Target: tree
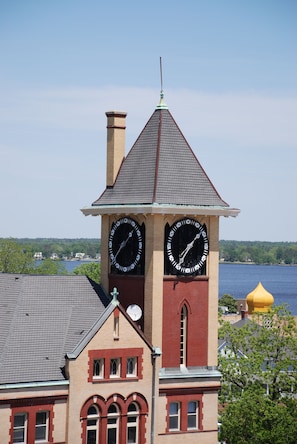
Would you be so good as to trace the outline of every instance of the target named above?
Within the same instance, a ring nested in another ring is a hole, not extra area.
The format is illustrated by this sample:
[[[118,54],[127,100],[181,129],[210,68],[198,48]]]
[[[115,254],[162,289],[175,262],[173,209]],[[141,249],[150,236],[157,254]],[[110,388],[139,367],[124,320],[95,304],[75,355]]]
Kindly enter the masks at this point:
[[[0,272],[7,273],[29,273],[32,269],[34,261],[32,253],[23,249],[21,246],[12,239],[2,239],[0,242]]]
[[[63,275],[68,274],[64,264],[60,261],[48,259],[43,260],[39,265],[34,268],[33,272],[34,274],[55,275]]]
[[[222,415],[222,438],[231,444],[251,443],[255,444],[284,443],[296,444],[296,429],[297,409],[296,400],[291,399],[297,390],[297,328],[295,320],[285,306],[279,306],[272,309],[269,313],[255,315],[240,328],[223,321],[218,335],[225,345],[219,354],[219,369],[222,374],[222,386],[220,396],[220,401],[224,408]],[[275,437],[276,429],[272,423],[280,419],[286,430],[286,440],[282,441]],[[249,434],[252,428],[253,436],[252,440]],[[290,439],[291,433],[294,438]]]
[[[221,430],[219,435],[219,439],[230,444],[285,444],[296,444],[297,428],[297,414],[296,401],[287,399],[282,402],[273,402],[270,398],[248,389],[235,403],[230,403],[223,414]]]
[[[85,275],[87,276],[95,282],[100,283],[100,263],[98,262],[89,262],[81,265],[77,267],[72,272],[76,275]]]
[[[228,312],[231,313],[237,313],[238,309],[237,308],[237,301],[232,295],[228,294],[224,294],[219,300],[219,304],[220,306],[224,306],[228,308]]]

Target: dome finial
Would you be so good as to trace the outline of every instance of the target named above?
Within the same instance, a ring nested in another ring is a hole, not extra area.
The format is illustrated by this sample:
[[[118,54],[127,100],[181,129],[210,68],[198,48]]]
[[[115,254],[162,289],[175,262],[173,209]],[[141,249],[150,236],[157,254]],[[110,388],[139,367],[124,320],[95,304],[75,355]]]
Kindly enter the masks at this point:
[[[164,100],[163,84],[162,67],[162,57],[160,57],[160,76],[161,86],[160,97],[160,101],[156,108],[157,109],[168,109],[167,105],[164,103],[163,98]]]

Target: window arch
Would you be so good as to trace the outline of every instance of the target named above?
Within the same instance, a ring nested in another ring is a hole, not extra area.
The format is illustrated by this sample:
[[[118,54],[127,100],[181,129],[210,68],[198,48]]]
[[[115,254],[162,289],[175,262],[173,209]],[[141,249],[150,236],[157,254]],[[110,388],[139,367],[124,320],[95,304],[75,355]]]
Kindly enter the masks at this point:
[[[186,367],[187,361],[187,335],[188,315],[188,310],[186,305],[184,304],[181,309],[180,318],[180,365],[185,365]]]
[[[133,392],[126,397],[118,393],[114,393],[106,399],[99,395],[94,395],[88,398],[82,406],[80,413],[82,444],[141,444],[145,442],[146,424],[149,408],[145,397],[141,393]]]
[[[97,406],[93,404],[88,408],[87,415],[86,437],[86,444],[98,444],[99,430],[99,411]]]

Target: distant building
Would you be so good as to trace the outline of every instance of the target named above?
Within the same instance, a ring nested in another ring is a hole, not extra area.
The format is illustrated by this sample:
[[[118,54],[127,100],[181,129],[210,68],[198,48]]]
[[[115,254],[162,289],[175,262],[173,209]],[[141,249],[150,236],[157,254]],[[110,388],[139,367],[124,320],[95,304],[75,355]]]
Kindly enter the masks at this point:
[[[85,257],[85,253],[79,252],[75,254],[75,259],[80,260],[84,259]]]
[[[35,260],[41,260],[43,259],[43,255],[42,252],[35,252],[33,257],[34,257]]]

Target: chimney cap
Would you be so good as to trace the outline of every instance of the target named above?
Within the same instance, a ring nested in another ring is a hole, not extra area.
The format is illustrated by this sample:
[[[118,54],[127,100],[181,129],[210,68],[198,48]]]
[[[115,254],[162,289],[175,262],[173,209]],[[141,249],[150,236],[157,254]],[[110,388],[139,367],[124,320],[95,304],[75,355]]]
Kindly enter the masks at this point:
[[[117,117],[121,117],[125,118],[127,116],[127,112],[123,111],[108,111],[105,113],[107,117],[113,117],[111,116]]]

